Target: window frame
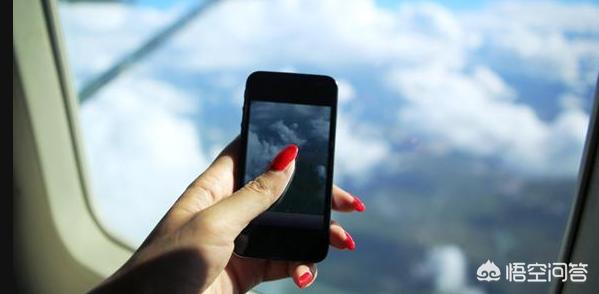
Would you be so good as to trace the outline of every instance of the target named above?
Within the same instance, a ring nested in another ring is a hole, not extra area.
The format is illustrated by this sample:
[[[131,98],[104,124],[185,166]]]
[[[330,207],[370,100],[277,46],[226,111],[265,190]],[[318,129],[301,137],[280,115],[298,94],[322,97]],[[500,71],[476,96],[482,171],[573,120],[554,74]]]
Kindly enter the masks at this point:
[[[583,283],[565,283],[560,280],[554,280],[551,292],[556,294],[561,293],[593,293],[599,286],[599,280],[596,275],[592,274],[595,265],[599,265],[599,256],[596,250],[599,246],[599,236],[596,232],[599,225],[599,111],[599,72],[596,81],[592,111],[588,126],[583,154],[581,161],[578,175],[577,194],[572,204],[567,225],[561,245],[559,261],[566,263],[585,263],[589,265],[589,273],[587,281]]]
[[[72,143],[80,180],[82,187],[86,206],[90,213],[92,218],[103,234],[119,246],[133,253],[135,248],[124,242],[104,228],[105,227],[101,218],[96,216],[98,215],[94,208],[93,201],[91,184],[86,161],[86,157],[83,138],[81,134],[79,114],[80,101],[78,93],[75,90],[74,82],[72,73],[70,69],[66,52],[66,45],[63,36],[58,8],[58,0],[42,0],[45,7],[46,19],[50,36],[50,40],[57,69],[57,75],[59,79],[65,105],[66,116],[68,121],[72,138]]]
[[[15,243],[24,245],[16,259],[21,260],[28,279],[40,284],[35,286],[45,292],[59,292],[56,279],[62,279],[61,270],[51,274],[52,267],[61,266],[61,261],[48,258],[53,264],[38,264],[42,256],[53,256],[58,251],[64,251],[74,260],[62,260],[66,265],[72,262],[81,266],[79,270],[91,272],[91,280],[96,282],[111,274],[129,258],[134,250],[112,236],[103,228],[90,203],[90,191],[78,121],[78,102],[66,63],[64,44],[58,19],[57,2],[53,0],[23,0],[13,2],[13,117],[13,163],[15,179]],[[53,234],[57,242],[50,244],[39,244],[46,234]],[[41,216],[50,216],[46,220]]]

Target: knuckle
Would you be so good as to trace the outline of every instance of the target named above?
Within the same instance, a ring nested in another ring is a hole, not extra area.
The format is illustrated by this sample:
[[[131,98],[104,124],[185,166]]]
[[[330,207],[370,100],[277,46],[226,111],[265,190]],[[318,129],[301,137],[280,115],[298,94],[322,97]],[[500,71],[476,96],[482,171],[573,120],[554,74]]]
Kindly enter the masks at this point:
[[[204,198],[213,202],[220,200],[218,189],[219,185],[218,179],[213,176],[207,174],[203,174],[191,183],[186,190],[189,192],[199,195]]]
[[[217,217],[210,209],[208,209],[195,214],[193,224],[195,230],[200,231],[204,234],[214,235],[220,234],[227,220],[225,220],[221,217]]]
[[[246,188],[249,190],[262,195],[268,196],[268,198],[272,198],[273,197],[272,184],[268,180],[261,176],[251,181],[246,184]]]
[[[198,219],[194,222],[193,222],[191,227],[192,231],[192,235],[202,239],[205,243],[208,240],[215,242],[220,240],[224,240],[233,241],[226,238],[231,234],[227,234],[230,230],[230,225],[226,221],[221,218],[214,218],[204,214],[205,215],[198,215]]]
[[[208,200],[210,203],[214,203],[218,201],[219,199],[214,191],[214,190],[209,187],[203,186],[198,185],[192,189],[193,193],[200,197],[201,198]]]

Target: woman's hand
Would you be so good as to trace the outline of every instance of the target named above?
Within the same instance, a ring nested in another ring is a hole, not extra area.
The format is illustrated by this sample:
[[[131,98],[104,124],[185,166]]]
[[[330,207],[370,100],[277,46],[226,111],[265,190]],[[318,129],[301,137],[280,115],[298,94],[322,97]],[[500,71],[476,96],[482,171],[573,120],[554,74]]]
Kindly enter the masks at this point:
[[[239,147],[239,140],[235,139],[221,153],[205,172],[200,175],[184,192],[136,252],[119,270],[100,285],[94,292],[112,292],[193,293],[244,293],[261,282],[291,277],[298,287],[303,288],[312,284],[317,276],[316,264],[247,258],[241,258],[233,254],[235,238],[249,222],[271,206],[280,196],[291,177],[295,168],[295,155],[291,147],[284,150],[273,160],[273,164],[269,170],[237,191],[234,191]],[[364,204],[357,198],[335,186],[333,190],[332,208],[339,211],[361,211],[365,209]],[[330,244],[336,248],[353,250],[356,246],[350,235],[336,222],[332,221],[330,227]]]

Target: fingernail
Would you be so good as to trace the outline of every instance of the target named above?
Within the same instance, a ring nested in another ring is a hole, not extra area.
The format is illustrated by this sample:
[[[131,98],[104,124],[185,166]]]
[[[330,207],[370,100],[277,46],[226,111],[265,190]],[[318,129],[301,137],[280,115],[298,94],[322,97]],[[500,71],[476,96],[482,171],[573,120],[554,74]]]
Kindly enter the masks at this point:
[[[349,233],[345,232],[346,239],[344,241],[347,248],[348,249],[353,251],[356,247],[356,245],[353,239]]]
[[[299,150],[298,146],[294,144],[290,144],[280,151],[277,155],[273,160],[271,165],[271,169],[277,171],[281,171],[285,169],[289,164],[292,161],[296,158]]]
[[[365,211],[366,208],[364,203],[361,200],[361,199],[356,196],[353,196],[354,199],[353,204],[355,210],[361,212]]]
[[[311,272],[309,271],[303,274],[298,278],[297,285],[299,288],[303,288],[307,286],[312,280],[313,276]]]

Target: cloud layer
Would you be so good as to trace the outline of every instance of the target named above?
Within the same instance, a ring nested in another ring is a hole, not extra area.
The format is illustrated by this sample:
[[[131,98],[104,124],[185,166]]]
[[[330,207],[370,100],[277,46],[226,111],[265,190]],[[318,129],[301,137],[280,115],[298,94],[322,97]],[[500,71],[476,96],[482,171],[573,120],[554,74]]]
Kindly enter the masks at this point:
[[[81,107],[81,123],[90,172],[93,196],[92,201],[99,218],[110,231],[115,233],[130,244],[139,244],[185,188],[208,163],[200,144],[199,136],[193,122],[190,118],[194,113],[195,107],[186,95],[168,85],[156,80],[147,80],[127,75],[107,87]]]
[[[82,124],[95,192],[94,204],[112,229],[137,244],[192,177],[206,166],[209,158],[237,132],[244,78],[255,69],[286,69],[329,73],[337,78],[340,90],[340,106],[337,126],[336,165],[335,173],[339,181],[354,184],[368,180],[377,172],[389,171],[401,156],[404,135],[417,139],[426,151],[445,154],[462,153],[476,158],[497,160],[513,172],[525,176],[575,176],[588,120],[588,100],[599,66],[599,9],[596,5],[546,2],[523,3],[503,2],[472,11],[452,11],[438,4],[405,2],[394,9],[379,8],[373,1],[244,1],[221,1],[208,10],[139,66],[113,83],[82,107]],[[78,85],[105,68],[180,13],[180,8],[160,9],[119,4],[63,3],[60,10],[70,57]],[[140,220],[131,221],[131,211],[138,208]],[[553,115],[540,115],[547,109],[555,109]],[[533,81],[541,90],[532,93]]]
[[[516,172],[537,175],[550,174],[571,175],[576,173],[589,114],[582,108],[558,109],[558,113],[549,122],[538,115],[538,105],[532,105],[528,100],[540,100],[539,104],[555,104],[555,97],[527,97],[519,91],[522,85],[513,85],[505,80],[504,75],[523,76],[547,82],[560,82],[562,93],[553,96],[570,95],[575,100],[583,100],[599,69],[598,30],[599,9],[591,5],[567,5],[551,3],[518,4],[510,2],[493,5],[480,11],[455,13],[435,3],[402,4],[396,11],[382,9],[370,1],[354,1],[350,4],[331,1],[229,1],[218,6],[203,18],[199,19],[173,42],[172,49],[189,57],[186,62],[174,66],[183,70],[222,71],[269,66],[281,66],[290,62],[293,67],[317,66],[329,69],[375,67],[391,97],[385,107],[396,109],[398,120],[394,123],[451,151],[472,153],[478,156],[497,157]],[[354,115],[339,123],[339,170],[341,174],[366,175],[369,167],[377,165],[383,157],[390,156],[389,139],[383,137],[384,131],[377,134],[360,133],[356,125],[362,125],[364,129],[381,129],[367,120],[355,121]],[[343,79],[341,83],[342,105],[363,103],[347,97],[356,97],[355,81]],[[347,125],[354,125],[352,136],[345,136]],[[364,111],[366,116],[376,116],[377,109]],[[541,11],[549,17],[538,17],[534,11]],[[511,25],[504,25],[509,17]]]
[[[532,108],[515,100],[514,90],[507,86],[494,72],[484,67],[477,67],[470,73],[466,73],[428,68],[406,72],[399,71],[391,75],[389,82],[409,103],[398,112],[398,120],[403,125],[411,125],[413,134],[423,134],[426,140],[440,142],[445,153],[455,149],[482,156],[498,156],[507,164],[517,170],[538,174],[571,175],[576,173],[588,122],[588,115],[579,108],[564,109],[553,122],[544,122],[537,116]]]
[[[98,74],[106,70],[121,58],[139,47],[157,31],[173,21],[180,15],[189,4],[182,2],[167,9],[159,9],[155,7],[121,5],[113,3],[84,3],[73,5],[63,3],[59,6],[62,26],[67,42],[67,49],[74,75],[76,85],[80,86]]]

